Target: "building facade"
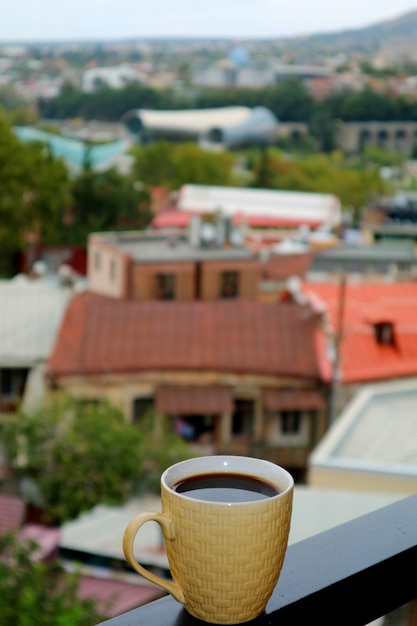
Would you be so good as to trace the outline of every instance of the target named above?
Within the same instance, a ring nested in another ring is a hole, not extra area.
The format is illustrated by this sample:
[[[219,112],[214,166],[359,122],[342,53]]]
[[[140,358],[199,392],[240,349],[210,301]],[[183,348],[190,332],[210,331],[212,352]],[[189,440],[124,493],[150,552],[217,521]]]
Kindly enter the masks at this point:
[[[157,301],[126,300],[86,293],[73,298],[61,327],[48,365],[47,375],[51,392],[63,390],[91,401],[106,398],[121,409],[128,419],[140,425],[148,411],[152,410],[156,419],[167,418],[173,430],[185,438],[197,453],[235,453],[262,456],[289,467],[297,477],[303,479],[308,454],[327,429],[327,386],[329,374],[323,335],[317,324],[316,314],[309,308],[296,303],[263,303],[251,300]]]

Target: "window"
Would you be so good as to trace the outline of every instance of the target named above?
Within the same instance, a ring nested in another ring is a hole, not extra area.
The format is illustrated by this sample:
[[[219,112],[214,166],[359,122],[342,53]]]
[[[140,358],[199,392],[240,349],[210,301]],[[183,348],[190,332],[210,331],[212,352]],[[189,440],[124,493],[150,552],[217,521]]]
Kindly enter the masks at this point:
[[[301,424],[301,411],[295,410],[286,410],[281,412],[281,433],[284,435],[296,434],[299,433]]]
[[[153,398],[149,397],[140,397],[134,399],[133,404],[133,423],[139,423],[142,421],[149,411],[153,409],[154,405]]]
[[[239,276],[238,272],[231,271],[233,272],[223,272],[221,278],[221,290],[220,294],[221,298],[237,298],[239,291]]]
[[[250,437],[253,432],[253,426],[255,407],[254,400],[247,399],[235,399],[235,409],[232,418],[232,433],[234,437]]]
[[[394,345],[394,331],[392,322],[381,322],[375,324],[374,327],[375,337],[378,344],[383,345]]]
[[[181,415],[171,415],[171,419],[174,432],[185,440],[193,443],[210,444],[213,442],[214,420],[213,416],[196,414],[192,415]]]
[[[163,300],[169,300],[174,299],[175,295],[175,278],[174,274],[158,274],[156,277],[156,298]]]
[[[28,374],[28,368],[6,368],[1,370],[0,372],[1,397],[11,399],[21,397],[23,394]]]
[[[267,414],[267,418],[265,424],[265,437],[269,444],[279,448],[305,448],[311,444],[311,438],[314,427],[314,423],[317,417],[317,412],[312,410],[286,409],[285,410],[273,411]]]

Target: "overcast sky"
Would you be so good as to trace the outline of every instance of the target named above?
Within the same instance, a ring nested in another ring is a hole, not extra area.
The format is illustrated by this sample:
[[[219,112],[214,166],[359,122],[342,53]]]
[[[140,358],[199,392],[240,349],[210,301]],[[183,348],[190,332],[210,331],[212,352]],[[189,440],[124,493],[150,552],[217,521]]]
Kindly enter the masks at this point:
[[[417,0],[92,0],[0,0],[0,42],[81,39],[112,39],[161,36],[212,37],[254,38],[307,34],[366,26],[382,20],[394,18],[417,8]]]

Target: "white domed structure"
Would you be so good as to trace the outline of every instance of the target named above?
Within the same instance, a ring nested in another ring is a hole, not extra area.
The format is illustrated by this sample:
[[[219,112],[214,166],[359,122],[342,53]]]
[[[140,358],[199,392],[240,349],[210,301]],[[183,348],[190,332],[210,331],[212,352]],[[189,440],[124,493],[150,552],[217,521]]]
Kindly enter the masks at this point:
[[[274,143],[277,133],[278,121],[272,112],[264,107],[257,107],[233,106],[213,109],[200,109],[164,111],[137,109],[129,111],[123,116],[122,121],[133,135],[137,136],[138,140],[144,142],[161,139],[184,141],[196,141],[203,145],[222,147],[227,149],[247,145],[262,145]]]

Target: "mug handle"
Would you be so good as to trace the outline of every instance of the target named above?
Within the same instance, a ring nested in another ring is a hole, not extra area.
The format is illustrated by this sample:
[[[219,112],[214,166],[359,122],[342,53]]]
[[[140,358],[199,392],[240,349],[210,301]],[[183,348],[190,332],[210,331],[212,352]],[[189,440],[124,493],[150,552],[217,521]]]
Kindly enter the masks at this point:
[[[147,579],[165,590],[175,598],[180,603],[185,604],[185,598],[182,590],[178,583],[168,581],[154,574],[138,563],[134,555],[134,541],[137,534],[142,525],[149,521],[156,521],[160,526],[164,536],[165,541],[174,539],[175,534],[172,520],[166,515],[162,513],[150,512],[145,512],[132,519],[126,528],[123,538],[123,550],[127,560],[134,570]]]

